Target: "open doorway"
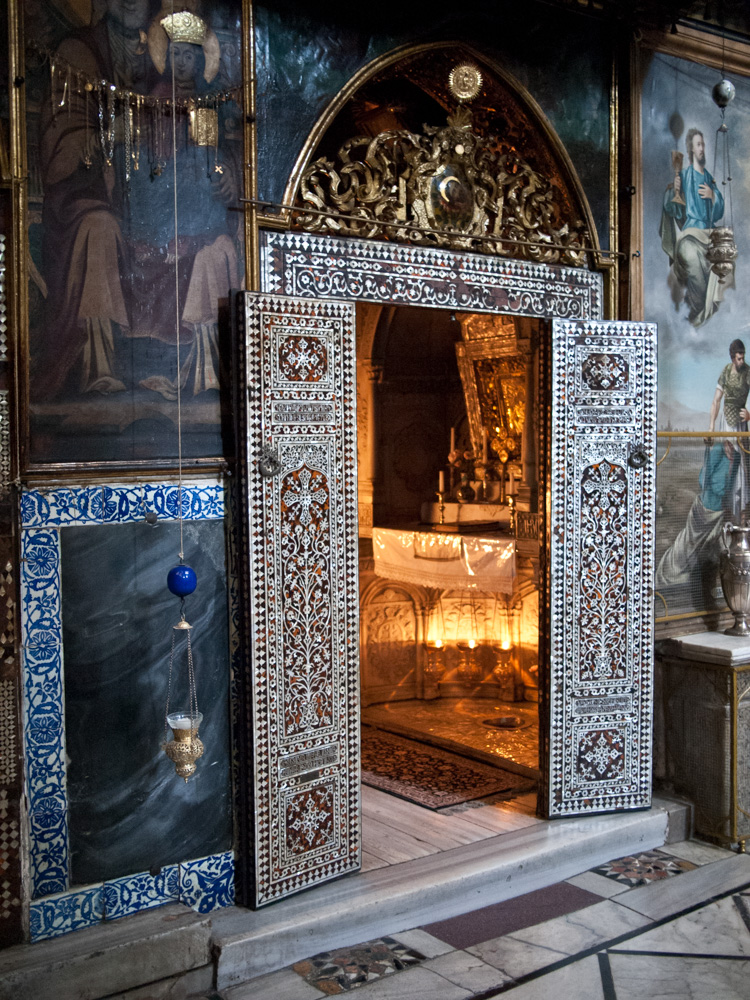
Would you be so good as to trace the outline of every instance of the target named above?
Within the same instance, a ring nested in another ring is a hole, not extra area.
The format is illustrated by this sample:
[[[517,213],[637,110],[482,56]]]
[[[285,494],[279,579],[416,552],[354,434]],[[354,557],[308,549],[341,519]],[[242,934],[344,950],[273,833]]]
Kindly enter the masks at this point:
[[[536,515],[538,502],[539,322],[517,317],[359,303],[358,308],[358,428],[364,870],[447,850],[475,830],[494,837],[535,812],[539,756],[539,556],[537,540],[517,540],[519,517]]]

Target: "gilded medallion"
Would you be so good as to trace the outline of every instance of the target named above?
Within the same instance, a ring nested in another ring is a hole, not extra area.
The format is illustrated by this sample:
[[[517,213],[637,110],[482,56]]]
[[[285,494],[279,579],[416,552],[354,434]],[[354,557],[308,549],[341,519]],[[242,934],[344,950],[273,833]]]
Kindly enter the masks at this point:
[[[451,70],[448,82],[450,91],[458,101],[471,101],[478,95],[482,85],[482,75],[477,66],[471,63],[460,63]]]

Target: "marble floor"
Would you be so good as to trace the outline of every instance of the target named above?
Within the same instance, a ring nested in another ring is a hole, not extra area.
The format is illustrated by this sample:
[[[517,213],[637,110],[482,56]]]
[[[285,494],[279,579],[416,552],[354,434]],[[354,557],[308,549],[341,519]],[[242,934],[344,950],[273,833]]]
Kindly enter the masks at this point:
[[[750,858],[692,840],[616,859],[549,887],[445,920],[312,956],[276,972],[209,995],[213,1000],[311,1000],[357,990],[358,1000],[484,1000],[509,993],[516,1000],[746,1000],[750,995]]]
[[[471,755],[525,774],[536,775],[538,767],[538,705],[530,702],[499,702],[491,699],[442,697],[432,700],[395,701],[366,707],[362,712],[362,722],[404,735],[410,735],[449,749],[469,751]],[[503,728],[503,722],[510,723],[511,728]]]

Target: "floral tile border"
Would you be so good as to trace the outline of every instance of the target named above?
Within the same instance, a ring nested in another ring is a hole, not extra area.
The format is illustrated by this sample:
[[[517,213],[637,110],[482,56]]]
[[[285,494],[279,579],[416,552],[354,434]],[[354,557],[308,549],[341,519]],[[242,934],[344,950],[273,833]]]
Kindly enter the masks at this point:
[[[96,925],[103,919],[103,887],[99,885],[50,897],[32,902],[30,910],[30,932],[32,942],[54,937],[73,931]]]
[[[181,901],[202,912],[234,902],[234,859],[232,851],[167,867],[155,876],[145,872],[74,890],[69,889],[70,869],[66,786],[59,528],[74,525],[125,523],[143,520],[149,511],[166,520],[176,520],[180,506],[185,521],[224,518],[224,486],[218,481],[182,483],[111,484],[24,492],[20,502],[22,523],[20,584],[24,699],[24,737],[29,809],[30,869],[33,902],[31,906],[31,935],[33,942],[170,902]],[[237,581],[229,581],[230,621],[235,624],[238,616]]]
[[[23,528],[39,527],[54,528],[77,524],[123,523],[143,519],[149,510],[166,519],[176,519],[178,515],[180,489],[182,493],[182,517],[187,520],[199,520],[224,517],[224,489],[221,483],[200,481],[180,484],[171,483],[117,484],[48,490],[35,490],[24,493],[21,498],[21,519]]]
[[[97,924],[104,920],[112,920],[179,901],[199,912],[205,912],[234,903],[234,855],[231,851],[165,867],[155,876],[144,872],[72,891],[60,892],[31,903],[31,942],[54,937]]]

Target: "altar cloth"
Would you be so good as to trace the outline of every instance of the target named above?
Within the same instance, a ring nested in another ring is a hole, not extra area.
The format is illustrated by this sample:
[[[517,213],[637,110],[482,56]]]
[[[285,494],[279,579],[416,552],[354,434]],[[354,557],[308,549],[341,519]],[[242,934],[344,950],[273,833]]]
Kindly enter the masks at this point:
[[[393,580],[444,589],[478,590],[484,592],[512,593],[515,574],[515,539],[510,539],[387,528],[373,528],[374,567],[376,575]]]

